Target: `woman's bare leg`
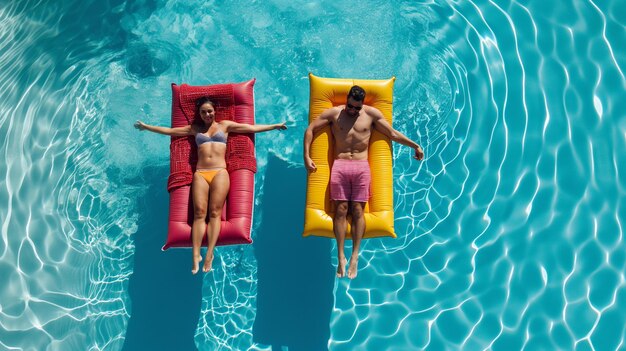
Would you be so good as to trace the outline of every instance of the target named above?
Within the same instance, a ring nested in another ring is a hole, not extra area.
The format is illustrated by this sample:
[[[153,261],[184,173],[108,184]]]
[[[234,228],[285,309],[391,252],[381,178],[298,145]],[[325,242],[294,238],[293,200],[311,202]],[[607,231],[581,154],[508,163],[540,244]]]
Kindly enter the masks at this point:
[[[192,228],[192,274],[196,274],[199,270],[199,262],[202,260],[201,251],[202,240],[206,231],[206,219],[209,194],[209,186],[206,180],[199,174],[195,173],[193,177],[192,186],[191,190],[194,210],[194,218]]]
[[[224,170],[216,174],[210,186],[209,209],[209,226],[207,231],[208,239],[207,251],[205,261],[203,267],[203,272],[208,272],[212,269],[213,252],[218,239],[221,226],[221,217],[222,209],[230,187],[230,181],[228,172]]]

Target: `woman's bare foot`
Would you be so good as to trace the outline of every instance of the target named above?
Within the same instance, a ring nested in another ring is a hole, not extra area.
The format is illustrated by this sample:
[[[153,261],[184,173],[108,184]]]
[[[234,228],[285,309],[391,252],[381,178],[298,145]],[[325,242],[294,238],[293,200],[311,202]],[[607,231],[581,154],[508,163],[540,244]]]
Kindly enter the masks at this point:
[[[192,274],[196,274],[199,270],[199,264],[202,259],[202,256],[200,255],[194,255],[192,259],[193,263],[192,264]]]
[[[347,261],[345,257],[341,257],[343,258],[339,258],[338,263],[339,261],[337,268],[337,277],[340,278],[345,276],[345,267],[347,263]]]
[[[203,272],[209,272],[212,268],[213,254],[207,253],[206,256],[203,266]]]
[[[349,267],[348,272],[348,278],[353,279],[357,276],[358,264],[358,257],[355,257],[354,254],[351,258]]]

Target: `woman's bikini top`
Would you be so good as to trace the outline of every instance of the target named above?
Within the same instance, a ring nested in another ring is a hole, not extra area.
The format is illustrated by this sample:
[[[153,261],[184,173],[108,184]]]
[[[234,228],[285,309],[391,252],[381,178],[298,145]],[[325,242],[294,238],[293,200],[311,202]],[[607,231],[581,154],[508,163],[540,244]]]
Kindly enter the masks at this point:
[[[197,133],[195,137],[196,142],[197,146],[199,146],[205,143],[214,142],[226,143],[227,141],[227,136],[221,130],[217,132],[212,136],[208,136],[204,134],[200,133]]]

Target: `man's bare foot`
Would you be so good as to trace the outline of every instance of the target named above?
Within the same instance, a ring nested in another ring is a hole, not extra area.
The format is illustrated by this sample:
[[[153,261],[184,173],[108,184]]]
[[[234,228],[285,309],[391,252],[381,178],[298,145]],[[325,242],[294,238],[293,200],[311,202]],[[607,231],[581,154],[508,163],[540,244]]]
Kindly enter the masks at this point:
[[[337,268],[337,277],[340,278],[345,276],[345,267],[347,263],[347,261],[345,257],[338,259],[339,262]]]
[[[211,254],[207,253],[206,256],[203,266],[203,272],[209,272],[212,268],[213,254]]]
[[[202,256],[200,255],[194,255],[192,259],[193,263],[192,264],[192,274],[196,274],[199,270],[199,263],[202,259]]]
[[[351,258],[350,263],[348,271],[348,278],[353,279],[357,276],[358,264],[358,258],[355,258],[354,256],[352,257]]]

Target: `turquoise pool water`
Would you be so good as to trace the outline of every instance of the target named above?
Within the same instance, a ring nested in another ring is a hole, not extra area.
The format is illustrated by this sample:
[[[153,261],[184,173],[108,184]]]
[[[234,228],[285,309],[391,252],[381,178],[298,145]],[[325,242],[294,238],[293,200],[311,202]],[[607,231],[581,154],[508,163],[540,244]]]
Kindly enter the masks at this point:
[[[626,246],[624,242],[626,118],[626,1],[362,1],[357,3],[280,1],[68,1],[57,3],[26,0],[0,2],[0,129],[2,152],[0,187],[0,350],[394,350],[614,350],[626,348]],[[396,78],[393,126],[424,146],[426,159],[417,163],[406,146],[394,145],[395,204],[397,238],[364,241],[358,279],[334,279],[336,248],[333,240],[301,237],[305,176],[300,147],[308,110],[308,72],[327,77]],[[253,245],[218,249],[214,273],[191,278],[188,250],[159,251],[166,234],[169,139],[132,129],[135,120],[164,125],[169,121],[170,83],[206,84],[243,81],[255,77],[257,123],[287,120],[289,130],[257,135],[258,160]]]

